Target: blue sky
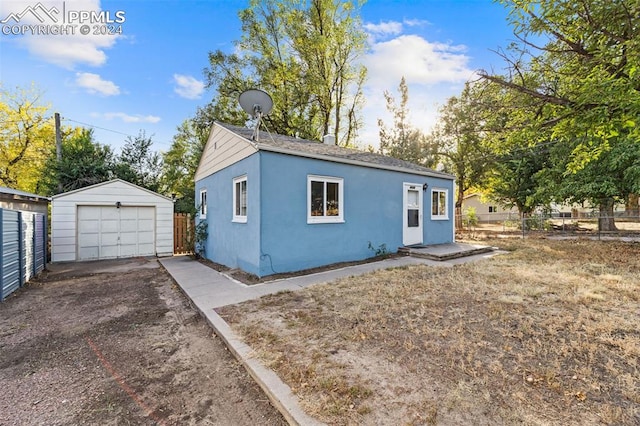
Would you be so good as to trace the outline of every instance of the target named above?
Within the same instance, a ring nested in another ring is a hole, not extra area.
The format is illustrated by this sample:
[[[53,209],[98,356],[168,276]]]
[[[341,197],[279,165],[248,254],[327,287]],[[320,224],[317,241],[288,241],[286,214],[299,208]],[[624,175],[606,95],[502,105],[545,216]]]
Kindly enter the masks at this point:
[[[54,23],[41,12],[56,7],[58,19],[63,13],[86,11],[103,12],[102,17],[123,22],[113,24],[113,29],[121,28],[121,35],[80,35],[80,24],[88,24],[93,31],[96,19],[89,17],[83,22],[71,21],[76,27],[73,35],[20,35],[4,34],[39,22],[30,11],[18,20],[8,19],[0,36],[0,79],[4,88],[27,87],[34,83],[53,112],[60,112],[66,125],[90,125],[95,127],[96,139],[119,150],[127,135],[137,135],[140,129],[153,136],[155,150],[168,150],[177,126],[210,100],[213,93],[204,88],[203,70],[208,64],[208,52],[218,49],[231,53],[240,34],[238,11],[246,7],[248,2],[243,0],[221,1],[162,0],[154,1],[41,0],[40,16],[49,24]],[[368,69],[369,78],[365,87],[366,103],[364,108],[365,126],[358,141],[363,145],[378,145],[378,117],[390,123],[383,96],[385,90],[395,92],[402,76],[406,77],[409,87],[411,121],[426,131],[435,123],[438,108],[448,97],[459,93],[465,81],[473,78],[475,70],[482,68],[500,70],[504,64],[492,50],[507,46],[513,38],[503,6],[489,0],[397,0],[393,1],[371,0],[362,6],[361,17],[370,38],[370,50],[362,60]],[[4,1],[0,2],[0,21],[38,5],[38,1]]]

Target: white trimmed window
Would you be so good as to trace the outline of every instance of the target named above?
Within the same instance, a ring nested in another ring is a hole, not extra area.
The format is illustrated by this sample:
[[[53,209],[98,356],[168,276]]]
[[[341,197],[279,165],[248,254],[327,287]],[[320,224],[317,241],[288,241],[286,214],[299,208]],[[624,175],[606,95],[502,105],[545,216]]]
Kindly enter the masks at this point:
[[[344,207],[343,198],[344,186],[342,178],[308,175],[307,217],[307,223],[337,223],[344,222]]]
[[[207,191],[208,190],[204,189],[200,191],[199,214],[199,218],[202,219],[206,219],[207,213]]]
[[[233,179],[233,204],[234,208],[233,213],[233,222],[247,223],[247,175]]]
[[[448,212],[447,205],[448,191],[445,189],[441,189],[433,188],[432,191],[432,201],[431,216],[432,220],[443,220],[448,219]]]

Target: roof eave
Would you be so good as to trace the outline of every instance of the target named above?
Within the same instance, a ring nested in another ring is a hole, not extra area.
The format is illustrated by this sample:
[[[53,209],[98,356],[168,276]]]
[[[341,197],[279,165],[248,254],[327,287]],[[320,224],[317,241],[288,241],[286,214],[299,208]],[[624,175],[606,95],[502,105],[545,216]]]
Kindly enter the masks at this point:
[[[227,132],[243,139],[249,143],[256,151],[259,149],[259,144],[255,141],[242,135],[237,133],[232,130],[227,128],[223,125],[217,122],[213,123],[222,129]]]
[[[21,201],[41,203],[48,203],[51,201],[50,198],[38,196],[28,196],[17,194],[0,193],[0,199],[15,201]]]
[[[402,167],[373,163],[321,154],[317,154],[305,152],[258,143],[256,143],[257,148],[260,150],[284,154],[315,159],[364,167],[412,174],[451,180],[455,180],[455,176],[444,173],[425,171],[420,171]]]

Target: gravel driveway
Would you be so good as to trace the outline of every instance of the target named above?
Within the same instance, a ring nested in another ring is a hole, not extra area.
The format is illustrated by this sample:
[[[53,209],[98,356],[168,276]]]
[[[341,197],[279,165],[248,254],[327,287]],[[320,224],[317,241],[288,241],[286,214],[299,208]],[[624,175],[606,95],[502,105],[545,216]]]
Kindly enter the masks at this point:
[[[285,421],[240,365],[236,361],[180,292],[171,278],[154,259],[136,259],[127,260],[54,264],[41,277],[0,304],[0,425],[45,424],[49,425],[78,424],[118,425],[123,424],[142,424],[285,425]]]

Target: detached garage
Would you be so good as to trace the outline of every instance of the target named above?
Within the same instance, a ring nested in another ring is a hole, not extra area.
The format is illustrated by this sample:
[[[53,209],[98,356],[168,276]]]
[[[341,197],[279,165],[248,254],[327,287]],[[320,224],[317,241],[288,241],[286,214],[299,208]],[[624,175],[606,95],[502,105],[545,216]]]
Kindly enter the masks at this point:
[[[169,256],[173,254],[173,203],[171,199],[120,179],[110,181],[52,196],[52,262],[83,260],[110,259],[143,256]]]

